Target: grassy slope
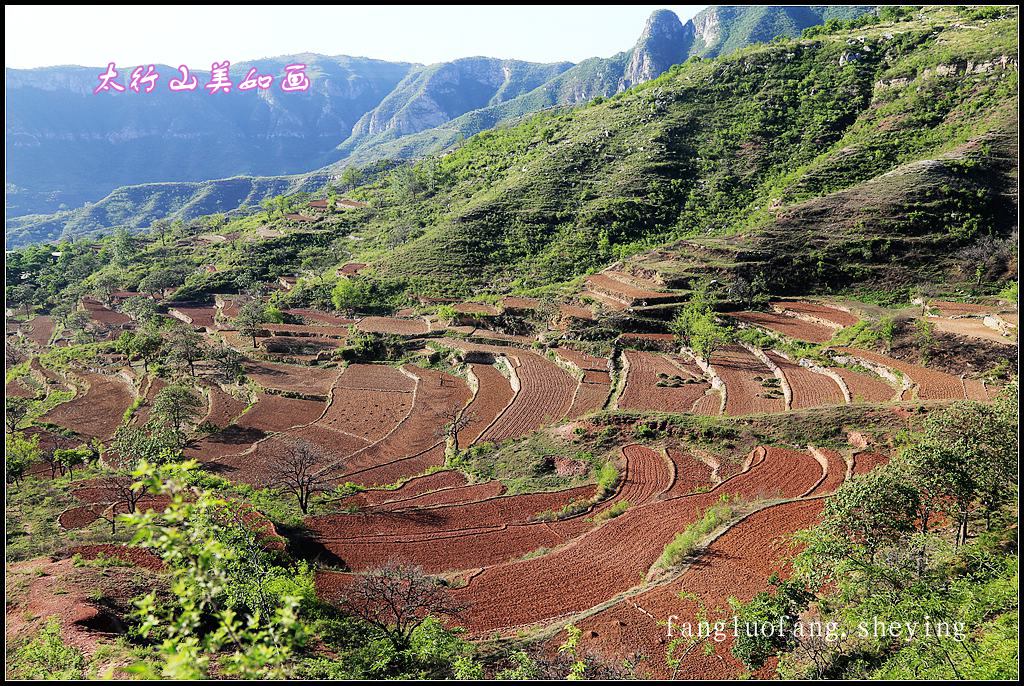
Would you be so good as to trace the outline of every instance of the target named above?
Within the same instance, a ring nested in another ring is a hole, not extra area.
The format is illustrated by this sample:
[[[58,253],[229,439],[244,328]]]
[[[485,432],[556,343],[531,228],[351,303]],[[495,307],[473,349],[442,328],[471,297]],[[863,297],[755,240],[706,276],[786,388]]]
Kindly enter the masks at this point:
[[[813,234],[867,211],[871,203],[846,203],[831,216],[786,224],[787,211],[800,212],[801,203],[842,191],[891,201],[904,192],[915,207],[888,207],[888,238],[895,242],[924,235],[950,249],[964,242],[961,223],[1006,234],[1013,220],[1004,200],[1009,182],[1000,169],[1016,157],[1011,114],[1016,108],[1016,17],[957,29],[958,17],[949,9],[935,9],[919,20],[779,44],[752,47],[720,60],[691,62],[654,81],[605,102],[562,114],[539,114],[513,127],[482,133],[442,159],[432,177],[437,190],[399,201],[386,179],[362,192],[377,208],[365,233],[376,240],[377,252],[367,251],[385,275],[490,284],[494,288],[542,284],[569,278],[635,251],[676,239],[711,234],[755,235],[789,226],[789,233]],[[963,168],[926,165],[917,182],[901,184],[910,163],[972,152],[972,193],[962,193],[955,185],[968,172]],[[939,75],[934,67],[995,60],[1011,55],[1014,68],[975,74]],[[418,236],[392,250],[388,237],[400,231]],[[925,198],[910,197],[923,189]]]

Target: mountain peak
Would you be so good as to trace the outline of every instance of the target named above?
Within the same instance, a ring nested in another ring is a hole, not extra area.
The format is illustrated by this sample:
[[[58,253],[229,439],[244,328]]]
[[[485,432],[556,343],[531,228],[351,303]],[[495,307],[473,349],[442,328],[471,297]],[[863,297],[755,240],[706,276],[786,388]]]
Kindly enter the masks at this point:
[[[660,9],[652,12],[639,39],[632,50],[621,84],[624,88],[653,79],[675,64],[685,61],[693,41],[693,28],[691,23],[683,24],[675,13],[666,9]]]

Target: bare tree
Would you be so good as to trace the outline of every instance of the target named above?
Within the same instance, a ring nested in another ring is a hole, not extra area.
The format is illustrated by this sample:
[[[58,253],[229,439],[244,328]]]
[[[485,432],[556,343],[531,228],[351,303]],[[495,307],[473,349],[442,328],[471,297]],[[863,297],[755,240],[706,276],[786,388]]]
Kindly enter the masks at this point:
[[[435,435],[439,437],[443,437],[450,441],[455,451],[460,449],[458,438],[461,431],[474,421],[476,417],[475,413],[471,412],[463,412],[461,407],[453,405],[436,412],[435,417],[441,422],[441,426],[436,430]]]
[[[447,589],[437,578],[426,575],[419,567],[392,563],[359,575],[340,603],[342,610],[364,621],[382,631],[398,651],[408,648],[412,634],[429,616],[456,616],[466,608],[454,602]]]
[[[324,468],[328,461],[326,454],[318,447],[304,440],[298,439],[287,442],[282,454],[271,467],[273,486],[287,490],[296,496],[300,508],[303,514],[308,514],[309,505],[314,495],[329,491],[333,483]]]
[[[99,482],[98,486],[106,495],[106,501],[110,504],[100,514],[101,518],[110,523],[112,533],[116,532],[116,524],[118,515],[126,513],[135,513],[139,503],[146,495],[146,490],[132,488],[136,480],[129,472],[119,470],[104,476]]]

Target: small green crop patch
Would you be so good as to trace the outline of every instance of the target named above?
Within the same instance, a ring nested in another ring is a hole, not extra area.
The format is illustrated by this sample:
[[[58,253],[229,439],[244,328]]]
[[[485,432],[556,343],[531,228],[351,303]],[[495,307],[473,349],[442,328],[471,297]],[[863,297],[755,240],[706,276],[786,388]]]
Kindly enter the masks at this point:
[[[666,545],[661,555],[654,565],[656,569],[670,569],[678,566],[685,561],[687,557],[694,553],[703,541],[720,526],[733,520],[738,516],[744,503],[736,496],[723,495],[719,502],[707,509],[701,518],[676,535],[672,541]]]

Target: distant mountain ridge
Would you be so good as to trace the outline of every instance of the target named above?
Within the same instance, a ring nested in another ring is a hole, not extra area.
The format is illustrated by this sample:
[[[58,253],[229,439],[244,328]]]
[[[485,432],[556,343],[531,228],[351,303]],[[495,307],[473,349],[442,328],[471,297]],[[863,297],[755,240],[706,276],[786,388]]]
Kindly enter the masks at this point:
[[[305,94],[239,93],[221,99],[197,94],[166,93],[130,96],[135,107],[123,108],[124,100],[92,95],[82,84],[93,84],[99,70],[81,67],[7,71],[7,96],[17,107],[8,109],[7,140],[6,238],[9,245],[83,234],[120,225],[144,227],[157,217],[188,218],[212,211],[229,211],[279,193],[321,186],[346,166],[367,164],[384,159],[409,159],[442,151],[479,132],[545,108],[577,105],[599,97],[608,97],[656,77],[692,56],[713,56],[780,35],[794,35],[833,16],[850,17],[868,11],[871,7],[713,7],[707,8],[685,23],[669,10],[654,11],[634,47],[611,57],[546,64],[478,57],[425,66],[346,57],[302,55],[319,87]],[[281,73],[285,58],[254,62],[263,72]],[[234,65],[236,80],[248,65]],[[164,67],[164,78],[177,73]]]

